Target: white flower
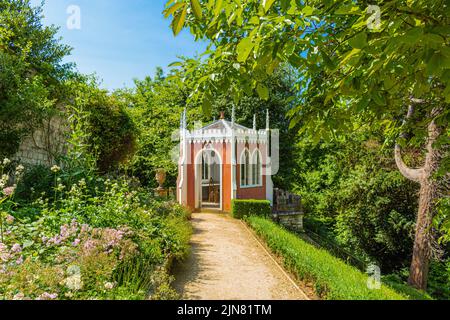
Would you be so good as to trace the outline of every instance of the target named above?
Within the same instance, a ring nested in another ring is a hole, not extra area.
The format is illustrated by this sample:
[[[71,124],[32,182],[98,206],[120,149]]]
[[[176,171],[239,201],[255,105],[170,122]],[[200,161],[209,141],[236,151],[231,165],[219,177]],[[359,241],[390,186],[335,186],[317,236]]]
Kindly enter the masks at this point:
[[[1,176],[0,181],[0,189],[4,188],[6,185],[9,179],[9,176],[5,174]]]
[[[25,169],[23,165],[18,165],[16,168],[16,172],[20,173],[24,171],[24,169]]]
[[[115,284],[111,282],[106,282],[104,286],[105,286],[105,289],[110,290],[112,290],[115,286]]]
[[[55,165],[51,167],[51,171],[55,173],[59,172],[61,169],[59,166]]]
[[[3,165],[5,166],[10,164],[11,162],[11,160],[7,158],[6,157],[3,161]]]
[[[64,285],[65,283],[66,287],[70,289],[70,290],[77,291],[82,289],[83,285],[80,274],[76,274],[69,277],[64,280]]]
[[[20,292],[14,296],[13,299],[14,300],[24,300],[25,297],[23,293]]]

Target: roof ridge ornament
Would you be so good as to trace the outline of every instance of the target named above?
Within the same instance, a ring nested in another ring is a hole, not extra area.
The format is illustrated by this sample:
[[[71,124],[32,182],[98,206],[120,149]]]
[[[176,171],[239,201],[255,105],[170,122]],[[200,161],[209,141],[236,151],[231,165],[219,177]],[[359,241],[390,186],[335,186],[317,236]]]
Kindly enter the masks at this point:
[[[270,120],[269,109],[266,109],[266,130],[270,130]]]
[[[235,106],[233,103],[232,108],[232,127],[234,127],[236,121],[235,116]]]
[[[253,130],[256,131],[257,129],[257,122],[256,124],[257,121],[256,114],[254,114],[253,121]]]

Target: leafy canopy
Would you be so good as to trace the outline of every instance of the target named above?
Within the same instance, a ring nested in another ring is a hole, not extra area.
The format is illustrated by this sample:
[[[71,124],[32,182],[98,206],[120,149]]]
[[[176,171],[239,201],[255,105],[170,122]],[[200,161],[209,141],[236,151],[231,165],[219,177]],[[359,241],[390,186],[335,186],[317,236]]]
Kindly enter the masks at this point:
[[[348,131],[354,129],[350,120],[360,117],[366,121],[380,120],[387,134],[395,134],[395,129],[402,123],[397,119],[405,113],[405,105],[411,96],[427,99],[429,103],[422,105],[423,113],[428,115],[435,106],[445,107],[438,117],[439,123],[447,123],[450,98],[450,8],[446,1],[409,0],[375,1],[379,11],[366,1],[311,0],[307,1],[291,0],[219,0],[172,0],[167,2],[165,16],[173,16],[172,28],[177,35],[184,25],[199,39],[208,39],[211,44],[206,60],[201,68],[187,65],[187,69],[198,84],[191,98],[204,100],[207,107],[217,91],[231,93],[237,101],[245,93],[255,90],[262,98],[267,99],[269,92],[263,81],[283,62],[287,62],[299,72],[296,86],[302,97],[302,102],[291,113],[293,126],[301,124],[302,130],[311,130],[323,136],[338,131]]]

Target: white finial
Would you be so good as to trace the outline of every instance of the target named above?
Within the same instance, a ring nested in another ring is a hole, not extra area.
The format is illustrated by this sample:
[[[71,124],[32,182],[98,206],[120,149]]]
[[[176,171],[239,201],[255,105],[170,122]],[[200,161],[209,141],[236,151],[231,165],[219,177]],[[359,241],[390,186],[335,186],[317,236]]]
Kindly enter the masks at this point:
[[[187,110],[185,107],[183,114],[183,129],[187,129]]]
[[[270,120],[269,109],[266,109],[266,130],[270,130]]]
[[[257,131],[255,130],[257,130],[257,125],[256,121],[257,123],[256,114],[254,114],[253,123],[253,130]]]
[[[235,106],[233,103],[232,112],[232,123],[233,127],[235,123],[236,118],[235,120]]]

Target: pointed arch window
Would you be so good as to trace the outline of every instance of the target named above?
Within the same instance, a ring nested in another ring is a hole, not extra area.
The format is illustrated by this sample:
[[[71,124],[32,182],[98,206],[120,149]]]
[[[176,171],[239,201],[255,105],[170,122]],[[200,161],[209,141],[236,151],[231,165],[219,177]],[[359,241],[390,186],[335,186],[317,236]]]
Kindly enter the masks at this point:
[[[203,158],[202,165],[202,180],[204,181],[208,181],[210,176],[210,170],[209,158],[207,154],[208,153],[203,153],[202,158]]]
[[[245,149],[241,157],[241,168],[240,172],[241,182],[241,186],[249,186],[251,181],[250,178],[251,171],[250,170],[250,154],[248,149]]]
[[[262,168],[261,156],[259,151],[260,150],[256,149],[253,154],[252,163],[252,185],[256,186],[260,186],[262,184],[262,180],[261,176]]]

